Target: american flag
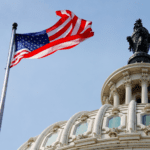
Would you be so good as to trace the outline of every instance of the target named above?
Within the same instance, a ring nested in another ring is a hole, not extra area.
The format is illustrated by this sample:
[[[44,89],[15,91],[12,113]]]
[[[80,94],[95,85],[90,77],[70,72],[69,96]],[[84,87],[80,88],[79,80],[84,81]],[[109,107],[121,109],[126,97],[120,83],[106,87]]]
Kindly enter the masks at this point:
[[[11,63],[10,67],[12,67],[16,65],[24,58],[42,58],[54,53],[55,52],[59,50],[69,49],[77,45],[84,40],[94,35],[94,33],[91,28],[92,23],[91,21],[87,21],[83,19],[78,18],[74,13],[68,10],[62,10],[60,11],[56,11],[56,14],[61,17],[59,21],[51,27],[43,31],[34,33],[20,34],[16,34],[15,37],[15,50],[13,59]]]

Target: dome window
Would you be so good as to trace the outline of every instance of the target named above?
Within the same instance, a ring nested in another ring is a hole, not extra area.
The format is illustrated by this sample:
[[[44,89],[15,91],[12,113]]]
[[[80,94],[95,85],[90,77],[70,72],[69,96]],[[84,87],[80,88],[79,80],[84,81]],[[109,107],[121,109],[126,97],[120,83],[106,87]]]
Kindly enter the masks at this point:
[[[142,122],[145,126],[149,126],[150,124],[150,114],[142,116]]]
[[[88,128],[88,123],[86,122],[79,124],[76,129],[75,135],[78,136],[76,135],[82,134],[86,132]]]
[[[113,117],[109,119],[108,126],[110,128],[116,128],[120,126],[121,118],[118,116],[114,117]]]
[[[45,145],[45,147],[52,145],[56,140],[58,136],[58,132],[56,133],[54,133],[49,136]]]

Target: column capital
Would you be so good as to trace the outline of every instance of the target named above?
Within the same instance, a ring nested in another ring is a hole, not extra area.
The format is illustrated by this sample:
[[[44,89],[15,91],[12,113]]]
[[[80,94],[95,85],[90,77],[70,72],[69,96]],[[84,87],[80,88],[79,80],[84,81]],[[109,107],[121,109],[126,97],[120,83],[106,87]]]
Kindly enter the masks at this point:
[[[132,84],[132,80],[131,79],[128,71],[126,71],[122,73],[124,77],[124,86],[131,86]]]
[[[117,93],[118,93],[116,86],[111,80],[108,85],[110,87],[110,91],[112,94]]]
[[[103,96],[103,102],[106,104],[111,104],[109,100],[109,96]]]
[[[142,68],[142,72],[140,80],[141,85],[143,83],[144,83],[148,84],[149,80],[148,75],[148,69],[144,68]]]

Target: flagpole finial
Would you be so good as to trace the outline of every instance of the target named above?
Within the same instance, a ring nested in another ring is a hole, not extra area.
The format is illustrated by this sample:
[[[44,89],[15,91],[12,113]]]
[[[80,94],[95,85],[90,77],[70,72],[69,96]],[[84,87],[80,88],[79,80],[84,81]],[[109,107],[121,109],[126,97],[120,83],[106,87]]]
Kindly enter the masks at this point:
[[[12,29],[17,29],[18,24],[15,22],[12,24]]]

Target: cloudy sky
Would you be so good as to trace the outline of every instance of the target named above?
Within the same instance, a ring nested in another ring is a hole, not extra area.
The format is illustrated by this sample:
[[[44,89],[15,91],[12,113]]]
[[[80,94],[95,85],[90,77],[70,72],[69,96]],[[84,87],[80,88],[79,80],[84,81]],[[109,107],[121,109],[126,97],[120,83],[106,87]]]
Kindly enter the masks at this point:
[[[88,39],[74,48],[67,50],[59,51],[43,59],[24,59],[15,67],[11,68],[6,99],[2,128],[0,135],[0,150],[16,150],[31,137],[37,136],[46,128],[52,124],[59,121],[68,120],[71,116],[80,111],[90,111],[98,109],[101,107],[100,93],[104,82],[111,73],[117,69],[126,65],[129,58],[132,54],[128,49],[128,44],[126,40],[126,37],[132,34],[134,22],[141,17],[144,26],[150,31],[150,18],[149,11],[150,1],[148,0],[140,1],[142,0],[112,0],[38,0],[0,0],[0,29],[1,33],[0,38],[0,89],[2,89],[8,52],[11,34],[12,25],[13,21],[18,23],[17,33],[28,33],[41,31],[48,28],[57,22],[59,18],[55,13],[56,10],[63,10],[67,9],[72,11],[79,17],[93,22],[92,28],[95,33],[94,37]]]

